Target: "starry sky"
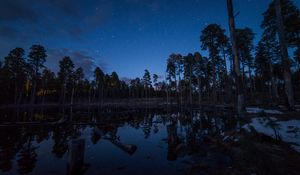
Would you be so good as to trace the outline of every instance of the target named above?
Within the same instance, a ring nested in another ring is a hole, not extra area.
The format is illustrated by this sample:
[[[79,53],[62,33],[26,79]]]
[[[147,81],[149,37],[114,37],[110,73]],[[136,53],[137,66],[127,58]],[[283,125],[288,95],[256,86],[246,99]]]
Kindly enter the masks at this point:
[[[92,75],[91,71],[95,66],[99,66],[107,73],[117,71],[120,77],[129,78],[141,77],[146,69],[163,77],[165,72],[166,60],[171,53],[179,53],[183,55],[199,51],[205,56],[206,52],[201,51],[199,39],[201,30],[210,23],[218,23],[228,32],[228,20],[226,8],[226,0],[0,0],[0,61],[4,58],[10,50],[16,47],[23,47],[27,53],[32,44],[42,44],[47,50],[47,61],[46,65],[54,71],[58,71],[58,61],[64,56],[70,56],[76,65],[83,67],[88,77]],[[257,35],[255,41],[259,39],[261,31],[259,26],[262,20],[262,14],[267,8],[271,0],[233,0],[235,12],[240,12],[236,19],[236,28],[251,27]],[[300,1],[296,0],[295,4],[300,8]]]

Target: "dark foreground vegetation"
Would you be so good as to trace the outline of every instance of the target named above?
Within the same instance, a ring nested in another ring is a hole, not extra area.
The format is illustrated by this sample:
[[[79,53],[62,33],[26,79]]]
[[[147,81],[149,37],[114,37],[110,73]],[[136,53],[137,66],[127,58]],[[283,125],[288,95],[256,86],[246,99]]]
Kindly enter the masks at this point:
[[[294,105],[300,98],[300,18],[299,9],[289,0],[282,0],[280,14],[277,15],[274,0],[263,14],[264,18],[260,25],[264,32],[256,46],[253,42],[256,34],[248,27],[235,29],[234,22],[230,24],[231,42],[224,29],[219,24],[209,24],[200,32],[201,49],[208,51],[208,57],[202,55],[198,52],[183,56],[178,53],[171,54],[167,60],[166,74],[165,81],[155,74],[151,74],[147,69],[141,78],[137,78],[127,81],[121,80],[116,72],[109,74],[103,72],[100,67],[95,68],[93,77],[86,77],[80,65],[74,65],[71,58],[67,56],[61,59],[59,63],[59,70],[56,74],[45,66],[47,55],[46,49],[40,45],[33,45],[27,56],[23,48],[15,48],[6,56],[0,68],[0,102],[3,106],[9,104],[14,106],[25,105],[58,104],[62,105],[69,104],[102,104],[108,101],[128,98],[133,99],[140,99],[159,98],[159,101],[183,105],[202,104],[234,104],[243,106],[252,104],[257,105],[267,105],[272,106],[280,104],[287,105],[290,109],[294,109]],[[233,8],[228,8],[229,15]]]

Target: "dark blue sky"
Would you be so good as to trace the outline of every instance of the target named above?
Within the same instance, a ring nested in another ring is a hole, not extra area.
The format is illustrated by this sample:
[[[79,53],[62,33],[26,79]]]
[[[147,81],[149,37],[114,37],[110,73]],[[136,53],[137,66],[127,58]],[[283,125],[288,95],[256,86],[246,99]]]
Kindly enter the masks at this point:
[[[218,23],[228,32],[226,5],[226,0],[83,0],[0,0],[0,58],[4,58],[13,47],[22,47],[27,50],[33,44],[41,44],[46,47],[48,55],[47,66],[54,70],[58,69],[58,61],[65,55],[71,56],[77,66],[83,66],[86,72],[98,65],[102,67],[106,73],[116,70],[120,77],[127,77],[132,78],[143,75],[145,67],[151,72],[164,76],[166,60],[172,52],[184,54],[191,52],[199,51],[205,55],[200,49],[199,35],[201,31],[207,24]],[[271,0],[234,0],[234,9],[241,12],[236,19],[236,27],[250,27],[257,33],[256,42],[261,31],[259,27],[262,20],[262,14],[266,9]],[[300,1],[294,1],[296,5],[300,7]]]

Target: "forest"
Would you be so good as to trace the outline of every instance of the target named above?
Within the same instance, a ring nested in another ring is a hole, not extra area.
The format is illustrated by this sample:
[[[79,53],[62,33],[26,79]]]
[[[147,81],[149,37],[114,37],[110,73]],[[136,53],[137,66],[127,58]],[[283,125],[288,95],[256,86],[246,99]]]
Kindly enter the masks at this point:
[[[116,72],[106,73],[99,67],[95,68],[93,77],[86,77],[80,65],[74,65],[71,58],[67,55],[59,61],[59,71],[56,73],[46,67],[47,55],[46,48],[40,45],[32,45],[28,54],[21,48],[16,48],[10,51],[1,64],[0,74],[1,78],[1,104],[12,104],[16,105],[25,104],[41,104],[54,103],[65,104],[88,103],[102,103],[107,99],[141,98],[145,99],[158,98],[164,101],[173,101],[181,105],[204,104],[234,104],[237,91],[235,80],[234,62],[230,38],[222,26],[215,24],[208,24],[199,34],[199,39],[201,50],[209,52],[207,57],[198,52],[182,55],[178,53],[172,53],[166,60],[166,77],[160,81],[158,74],[151,74],[146,68],[144,75],[128,81],[121,80]],[[236,39],[237,53],[240,60],[239,64],[241,80],[244,87],[245,101],[247,105],[271,105],[286,104],[292,109],[294,104],[300,97],[300,54],[300,17],[299,10],[290,0],[282,2],[282,14],[289,59],[287,60],[288,72],[284,69],[279,42],[274,2],[272,2],[263,14],[264,18],[260,25],[263,30],[263,34],[255,46],[254,41],[256,34],[248,27],[236,29]],[[285,73],[290,77],[292,93],[290,102],[285,92]]]
[[[257,33],[249,27],[236,28],[239,12],[234,10],[238,1],[224,0],[228,17],[228,27],[215,23],[207,23],[195,37],[200,47],[197,52],[184,53],[174,52],[163,58],[164,76],[157,72],[152,72],[145,66],[143,74],[135,78],[124,78],[116,71],[106,72],[104,67],[97,65],[91,69],[92,75],[84,69],[84,65],[76,64],[76,59],[67,53],[56,63],[58,70],[53,70],[48,67],[50,60],[49,48],[34,42],[29,50],[19,47],[12,48],[6,56],[0,59],[0,174],[65,174],[69,175],[98,174],[147,174],[182,175],[217,174],[250,175],[287,174],[298,175],[300,170],[300,49],[300,5],[291,0],[272,0],[262,14],[262,21],[256,21],[263,33]],[[130,6],[140,3],[138,7],[149,7],[149,1],[112,1],[106,2],[115,2],[121,11],[122,2]],[[95,9],[93,5],[78,1],[84,12]],[[53,5],[71,12],[60,0]],[[160,1],[152,7],[155,13],[165,3]],[[184,8],[172,0],[169,8],[175,4],[176,10]],[[44,8],[52,4],[48,4],[36,4]],[[138,65],[128,65],[129,70]],[[121,58],[123,62],[132,58]],[[131,14],[131,10],[125,9],[126,13]],[[191,3],[200,2],[190,0],[187,4]],[[76,21],[81,17],[76,13]],[[7,8],[15,7],[8,3]]]

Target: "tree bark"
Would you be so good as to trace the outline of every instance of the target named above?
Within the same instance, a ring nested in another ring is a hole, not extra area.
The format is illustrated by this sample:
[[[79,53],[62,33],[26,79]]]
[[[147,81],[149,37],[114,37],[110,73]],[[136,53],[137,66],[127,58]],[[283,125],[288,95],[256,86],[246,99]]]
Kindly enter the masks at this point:
[[[65,101],[66,91],[65,93],[66,89],[66,85],[64,83],[62,93],[62,101],[63,105],[65,105]]]
[[[30,103],[32,106],[35,102],[36,89],[37,83],[36,78],[33,78],[33,82],[31,83],[33,83],[32,88],[32,90]]]
[[[280,49],[282,61],[284,72],[285,91],[288,101],[288,105],[289,109],[293,109],[294,107],[294,98],[292,82],[291,75],[289,57],[288,59],[288,54],[286,41],[284,28],[283,24],[283,20],[281,12],[281,7],[280,0],[274,0],[276,13],[277,21],[278,34],[280,46]]]
[[[181,81],[181,77],[180,73],[182,72],[179,72],[179,78],[178,87],[180,99],[180,104],[182,107],[182,100],[183,102],[182,97],[182,90]]]
[[[276,84],[274,74],[273,66],[271,60],[269,60],[270,78],[271,76],[271,86],[272,92],[271,90],[272,94],[272,102],[273,100],[277,101],[278,99],[278,93]]]
[[[240,72],[240,62],[238,56],[236,41],[235,28],[235,24],[234,20],[233,9],[232,0],[227,0],[227,6],[229,21],[230,34],[231,38],[232,46],[232,50],[234,58],[234,70],[236,79],[237,97],[237,112],[240,116],[241,115],[243,114],[245,109],[244,98],[244,89],[242,79]]]
[[[217,96],[216,87],[216,67],[214,59],[213,60],[213,104],[216,105]]]
[[[92,86],[91,88],[90,86],[88,93],[88,103],[90,106],[91,100]]]
[[[199,108],[201,106],[202,98],[202,92],[201,83],[201,79],[202,78],[198,77],[198,98]]]
[[[42,84],[43,89],[42,98],[42,104],[44,107],[45,98],[45,94],[46,84],[47,84],[49,83],[45,82],[47,80],[43,81],[43,86]]]
[[[225,70],[225,73],[227,77],[227,69],[226,56],[224,49],[224,47],[222,48],[223,54],[224,64],[225,68],[224,66]]]
[[[190,65],[189,74],[190,72],[189,83],[189,101],[191,106],[192,104],[192,79],[191,81],[192,77],[192,70],[190,69],[192,69]]]
[[[76,85],[74,85],[72,86],[71,99],[71,105],[73,105],[74,98],[75,88],[74,86]]]
[[[253,92],[253,84],[251,72],[251,63],[249,63],[248,66],[249,81],[250,89],[250,97],[252,100]]]
[[[102,85],[100,86],[99,84],[98,87],[98,106],[101,105],[102,98]]]
[[[18,81],[15,81],[15,85],[14,96],[14,104],[17,105],[18,101],[18,93],[19,95],[18,88]]]
[[[288,102],[288,105],[289,109],[293,109],[294,107],[294,95],[292,82],[290,65],[287,48],[285,34],[283,23],[283,20],[281,12],[281,7],[280,0],[274,0],[275,4],[275,6],[277,21],[278,34],[280,46],[280,50],[283,67],[284,85],[284,87]]]

